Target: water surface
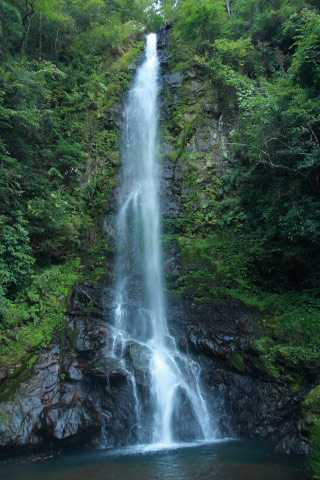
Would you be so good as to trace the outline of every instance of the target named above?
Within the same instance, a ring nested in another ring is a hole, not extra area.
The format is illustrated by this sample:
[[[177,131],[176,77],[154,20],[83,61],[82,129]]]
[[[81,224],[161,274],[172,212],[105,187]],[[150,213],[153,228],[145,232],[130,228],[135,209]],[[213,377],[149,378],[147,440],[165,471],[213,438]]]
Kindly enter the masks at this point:
[[[311,476],[307,472],[306,466],[302,458],[275,454],[271,446],[262,442],[246,442],[231,441],[195,446],[175,447],[168,449],[152,446],[127,449],[96,451],[85,451],[60,455],[47,462],[22,463],[20,459],[0,464],[0,480],[132,480],[310,480]]]

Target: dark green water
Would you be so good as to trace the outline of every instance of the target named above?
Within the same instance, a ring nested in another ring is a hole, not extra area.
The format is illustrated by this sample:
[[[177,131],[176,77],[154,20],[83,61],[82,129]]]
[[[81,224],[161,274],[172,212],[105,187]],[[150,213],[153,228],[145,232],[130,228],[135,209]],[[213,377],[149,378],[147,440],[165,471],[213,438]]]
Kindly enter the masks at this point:
[[[270,446],[259,442],[240,442],[232,441],[214,444],[154,451],[142,451],[131,449],[111,451],[80,451],[76,453],[59,455],[47,462],[27,463],[22,463],[20,459],[0,463],[0,480],[129,480],[307,480],[311,478],[302,459],[275,454]]]

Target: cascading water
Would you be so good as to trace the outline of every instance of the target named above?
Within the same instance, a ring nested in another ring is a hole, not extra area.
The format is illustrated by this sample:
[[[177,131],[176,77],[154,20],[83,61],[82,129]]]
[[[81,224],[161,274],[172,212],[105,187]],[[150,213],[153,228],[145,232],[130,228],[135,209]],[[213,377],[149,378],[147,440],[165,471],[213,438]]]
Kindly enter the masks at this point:
[[[213,439],[214,434],[206,402],[200,386],[200,367],[195,361],[177,350],[174,338],[169,334],[166,322],[161,263],[160,232],[160,218],[158,194],[159,167],[157,161],[157,142],[159,77],[159,62],[157,54],[157,36],[151,33],[147,38],[145,60],[138,70],[126,103],[126,127],[123,140],[122,167],[117,224],[117,236],[118,252],[115,271],[116,285],[116,303],[114,311],[114,330],[112,354],[121,364],[132,386],[132,394],[135,404],[135,436],[137,443],[159,443],[169,445],[176,441]]]

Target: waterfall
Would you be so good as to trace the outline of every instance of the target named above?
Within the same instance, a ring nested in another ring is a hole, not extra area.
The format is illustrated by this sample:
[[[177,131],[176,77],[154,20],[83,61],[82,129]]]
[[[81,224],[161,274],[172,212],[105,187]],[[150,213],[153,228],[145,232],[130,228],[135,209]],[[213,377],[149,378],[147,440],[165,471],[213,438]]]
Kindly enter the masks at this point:
[[[160,229],[160,212],[158,195],[159,181],[159,166],[157,160],[158,102],[159,86],[159,60],[157,54],[157,38],[154,33],[147,36],[144,62],[137,70],[133,86],[128,95],[125,111],[125,128],[123,134],[122,165],[117,223],[117,254],[115,270],[116,303],[114,309],[114,328],[112,354],[121,364],[127,375],[132,388],[132,396],[135,406],[134,419],[137,443],[159,443],[169,445],[175,442],[211,439],[215,436],[200,380],[200,368],[197,362],[178,350],[174,339],[169,333],[166,317],[161,260]]]

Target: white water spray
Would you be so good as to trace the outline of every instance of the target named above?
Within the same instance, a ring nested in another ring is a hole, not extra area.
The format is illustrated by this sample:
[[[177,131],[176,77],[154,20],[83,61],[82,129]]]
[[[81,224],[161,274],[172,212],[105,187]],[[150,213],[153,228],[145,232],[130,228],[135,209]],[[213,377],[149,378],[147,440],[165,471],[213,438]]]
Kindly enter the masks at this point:
[[[115,272],[117,297],[114,314],[113,356],[117,358],[127,373],[132,387],[132,395],[135,405],[137,443],[159,443],[169,445],[176,441],[205,440],[211,439],[214,435],[206,402],[200,384],[200,366],[186,355],[178,351],[173,337],[169,335],[165,315],[161,262],[159,201],[158,197],[159,169],[157,161],[157,144],[159,76],[159,62],[157,54],[157,36],[151,33],[147,38],[145,57],[143,64],[138,68],[133,87],[130,91],[126,105],[126,127],[122,160],[122,170],[117,230],[118,253]],[[141,408],[145,402],[145,386],[148,390],[148,408]],[[138,369],[143,375],[143,381],[136,379]],[[144,386],[143,394],[140,390],[141,381]]]

